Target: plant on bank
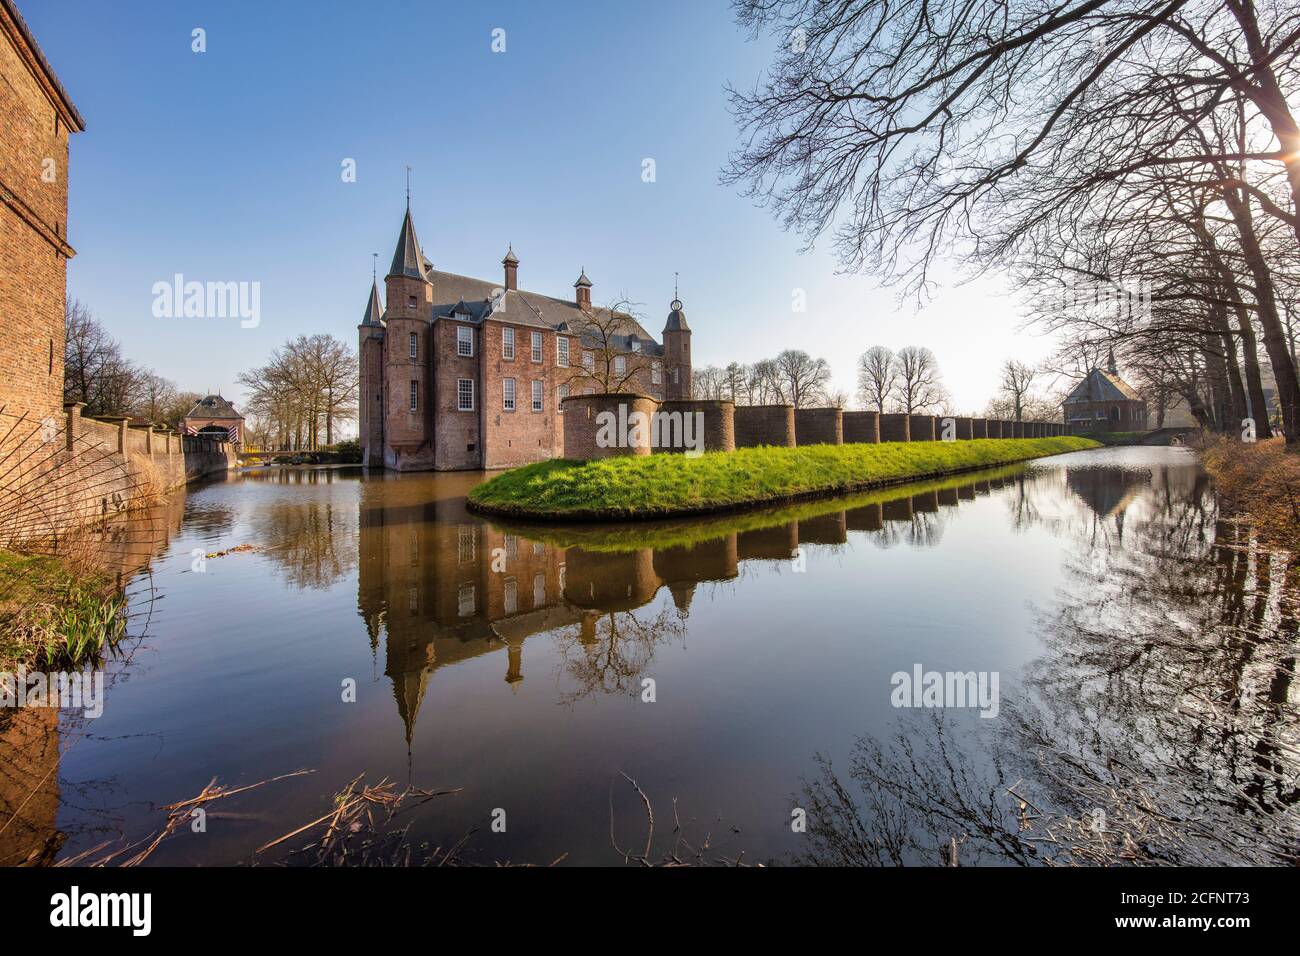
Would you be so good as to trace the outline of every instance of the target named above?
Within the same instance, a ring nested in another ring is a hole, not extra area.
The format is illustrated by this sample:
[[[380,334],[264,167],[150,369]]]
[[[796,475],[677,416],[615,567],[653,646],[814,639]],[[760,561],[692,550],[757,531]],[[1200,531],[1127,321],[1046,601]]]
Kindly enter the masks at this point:
[[[982,439],[958,441],[743,448],[733,452],[712,452],[694,457],[675,455],[624,456],[590,461],[550,460],[504,472],[469,492],[470,504],[490,513],[543,518],[602,518],[651,517],[716,511],[786,501],[812,495],[842,493],[1095,447],[1098,443],[1084,438],[1061,436],[1031,439]]]
[[[126,601],[101,575],[75,575],[64,563],[52,557],[0,551],[0,670],[20,664],[31,664],[54,669],[72,666],[91,660],[116,647],[126,632]]]

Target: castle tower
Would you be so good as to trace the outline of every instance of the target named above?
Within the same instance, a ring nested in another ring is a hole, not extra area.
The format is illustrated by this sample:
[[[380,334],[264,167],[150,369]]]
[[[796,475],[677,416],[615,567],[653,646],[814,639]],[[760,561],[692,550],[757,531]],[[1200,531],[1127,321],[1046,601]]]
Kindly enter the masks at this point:
[[[387,401],[384,422],[386,448],[397,458],[413,456],[432,442],[433,392],[431,350],[432,286],[425,270],[424,259],[415,231],[408,203],[389,273],[386,277],[385,348],[385,369]]]
[[[691,334],[681,301],[675,298],[670,305],[670,310],[663,332],[664,364],[665,379],[664,396],[666,400],[683,400],[691,398],[691,363],[690,346]]]
[[[359,330],[358,362],[359,366],[359,404],[358,411],[359,433],[358,437],[362,451],[362,465],[366,467],[382,467],[384,443],[384,345],[385,329],[376,281],[372,281],[372,288]]]

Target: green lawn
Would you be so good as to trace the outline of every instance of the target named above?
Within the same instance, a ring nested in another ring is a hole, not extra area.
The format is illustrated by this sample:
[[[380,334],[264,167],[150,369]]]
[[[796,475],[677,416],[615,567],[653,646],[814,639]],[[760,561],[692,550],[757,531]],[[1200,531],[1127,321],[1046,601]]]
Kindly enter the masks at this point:
[[[588,520],[659,517],[716,512],[757,505],[781,503],[818,495],[856,491],[904,481],[933,477],[1094,447],[1099,443],[1083,438],[1065,436],[1048,438],[806,446],[795,448],[762,447],[704,454],[693,458],[677,454],[620,457],[593,461],[550,460],[507,471],[470,491],[470,506],[485,512],[525,518]]]

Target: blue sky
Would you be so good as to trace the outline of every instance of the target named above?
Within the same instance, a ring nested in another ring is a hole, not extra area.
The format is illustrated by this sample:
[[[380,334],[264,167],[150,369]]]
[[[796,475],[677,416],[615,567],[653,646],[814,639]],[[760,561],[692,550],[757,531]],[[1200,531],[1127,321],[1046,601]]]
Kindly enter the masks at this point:
[[[772,40],[750,41],[721,0],[670,0],[654,3],[187,2],[110,4],[91,0],[18,0],[20,8],[88,125],[71,143],[69,235],[78,252],[69,269],[69,295],[88,304],[134,359],[157,369],[185,389],[241,395],[234,378],[294,334],[327,331],[353,343],[368,293],[372,252],[380,253],[380,277],[391,258],[404,206],[405,165],[412,165],[412,210],[425,254],[441,269],[495,280],[508,241],[519,255],[521,287],[566,296],[584,265],[599,304],[623,293],[642,306],[648,328],[659,333],[678,271],[699,364],[751,361],[794,346],[831,361],[837,387],[853,393],[855,357],[871,345],[926,344],[935,351],[958,407],[982,409],[1006,356],[1035,361],[1050,350],[1045,338],[1018,332],[1020,310],[995,279],[943,287],[923,309],[903,304],[873,276],[839,276],[827,242],[801,255],[801,241],[717,177],[738,134],[726,108],[723,83],[751,86],[770,62]],[[245,330],[236,319],[154,318],[152,286],[178,273],[197,281],[260,282],[261,324]],[[206,53],[191,52],[194,28],[206,30]],[[341,163],[356,160],[357,182],[342,182]],[[807,312],[791,312],[794,289],[806,291]],[[506,52],[492,52],[492,30],[505,30]],[[645,158],[655,160],[655,182],[641,179]]]

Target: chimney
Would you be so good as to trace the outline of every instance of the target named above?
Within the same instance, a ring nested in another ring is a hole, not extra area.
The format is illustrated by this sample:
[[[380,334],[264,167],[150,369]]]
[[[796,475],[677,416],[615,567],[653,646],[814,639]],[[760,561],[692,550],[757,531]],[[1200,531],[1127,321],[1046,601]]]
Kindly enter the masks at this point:
[[[513,252],[512,246],[510,246],[505,257],[503,258],[502,263],[504,267],[504,286],[506,290],[517,290],[517,275],[519,260]]]
[[[579,308],[587,311],[591,311],[591,291],[592,283],[585,273],[585,267],[582,268],[580,276],[574,285],[575,291],[575,301]]]

